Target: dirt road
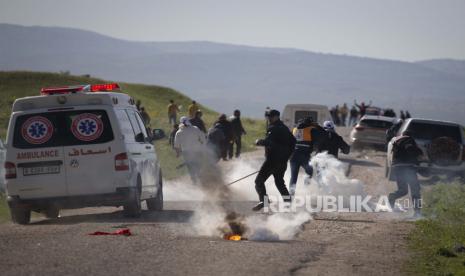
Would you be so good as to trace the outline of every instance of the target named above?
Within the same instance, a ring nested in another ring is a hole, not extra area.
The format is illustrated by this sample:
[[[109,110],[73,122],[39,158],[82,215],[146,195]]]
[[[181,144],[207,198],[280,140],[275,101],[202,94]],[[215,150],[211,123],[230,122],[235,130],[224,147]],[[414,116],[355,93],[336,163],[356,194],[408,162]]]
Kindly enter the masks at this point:
[[[92,208],[64,211],[59,219],[53,220],[35,218],[30,226],[21,226],[5,223],[0,225],[0,270],[2,275],[109,275],[126,275],[130,274],[153,275],[299,275],[399,275],[402,262],[408,257],[405,238],[413,224],[403,221],[398,215],[366,213],[323,213],[313,214],[313,219],[303,225],[302,231],[292,240],[272,242],[244,241],[237,242],[224,240],[219,237],[198,236],[193,232],[190,221],[197,206],[191,201],[167,201],[163,212],[144,212],[140,219],[125,219],[117,208]],[[394,189],[394,184],[384,180],[384,153],[369,151],[347,155],[341,159],[350,165],[350,176],[363,181],[365,193],[376,195],[384,194]],[[126,227],[131,229],[133,236],[91,236],[87,234],[96,231],[112,231]],[[246,201],[235,207],[243,214],[250,214],[254,201]],[[260,162],[260,156],[253,154],[248,158],[257,160],[239,172],[245,174]],[[179,198],[174,185],[166,193],[167,200]],[[238,184],[236,189],[249,188],[253,191],[251,179]],[[271,183],[267,185],[270,190],[275,189]],[[186,192],[178,190],[179,195]]]

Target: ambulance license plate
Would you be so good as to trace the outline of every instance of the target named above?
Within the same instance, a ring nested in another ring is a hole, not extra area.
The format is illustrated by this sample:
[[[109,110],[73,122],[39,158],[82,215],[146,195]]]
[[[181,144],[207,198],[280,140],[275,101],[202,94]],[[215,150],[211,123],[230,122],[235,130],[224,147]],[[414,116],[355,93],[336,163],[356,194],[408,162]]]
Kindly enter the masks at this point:
[[[34,175],[47,174],[56,174],[60,173],[60,166],[42,166],[38,167],[27,167],[23,168],[23,175],[26,176]]]

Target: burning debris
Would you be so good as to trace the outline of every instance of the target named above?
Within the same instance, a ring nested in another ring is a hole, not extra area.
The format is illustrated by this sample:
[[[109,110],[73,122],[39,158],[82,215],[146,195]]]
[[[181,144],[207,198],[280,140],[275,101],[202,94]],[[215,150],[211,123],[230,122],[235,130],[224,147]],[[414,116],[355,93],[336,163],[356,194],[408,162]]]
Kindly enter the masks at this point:
[[[231,212],[226,215],[225,219],[225,225],[219,228],[219,232],[224,233],[223,235],[223,239],[228,240],[235,241],[246,240],[248,239],[244,237],[244,233],[247,231],[247,227],[244,222],[245,218],[241,215],[235,212]]]

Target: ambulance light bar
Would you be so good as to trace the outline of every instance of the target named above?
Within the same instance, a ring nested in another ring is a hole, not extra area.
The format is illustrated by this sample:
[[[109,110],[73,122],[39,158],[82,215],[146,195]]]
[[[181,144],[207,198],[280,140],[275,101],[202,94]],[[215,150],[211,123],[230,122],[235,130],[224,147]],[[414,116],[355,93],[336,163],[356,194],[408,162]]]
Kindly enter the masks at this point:
[[[116,91],[120,91],[120,86],[116,83],[110,83],[108,84],[104,84],[84,85],[72,86],[62,87],[58,87],[42,88],[40,94],[43,95],[70,94],[70,93],[83,92],[101,92]]]

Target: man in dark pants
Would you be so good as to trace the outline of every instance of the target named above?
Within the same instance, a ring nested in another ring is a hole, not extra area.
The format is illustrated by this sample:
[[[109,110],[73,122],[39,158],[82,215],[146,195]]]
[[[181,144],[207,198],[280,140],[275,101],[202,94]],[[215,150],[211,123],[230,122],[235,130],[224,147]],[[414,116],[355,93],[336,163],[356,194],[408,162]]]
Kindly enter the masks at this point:
[[[408,190],[410,186],[410,191],[416,217],[420,212],[421,204],[420,185],[418,181],[416,166],[418,165],[418,157],[422,155],[422,151],[418,146],[412,136],[412,132],[406,131],[393,142],[393,153],[392,168],[396,178],[398,189],[397,191],[390,193],[388,197],[391,208],[395,208],[395,201],[400,198],[408,194]]]
[[[223,131],[225,138],[222,145],[221,150],[221,156],[223,160],[223,161],[227,161],[228,153],[229,148],[232,141],[233,137],[231,122],[227,120],[227,118],[225,114],[221,114],[218,119],[214,124],[214,125],[218,124],[218,128],[219,128]]]
[[[304,169],[307,175],[311,177],[313,173],[313,169],[309,163],[311,154],[313,150],[314,143],[318,141],[324,135],[325,130],[320,126],[316,123],[314,123],[312,117],[308,117],[298,122],[300,123],[293,129],[292,133],[296,139],[296,143],[294,152],[291,157],[290,162],[291,171],[291,175],[289,187],[289,191],[292,196],[295,194],[297,180],[300,167]]]
[[[243,127],[240,117],[241,114],[239,110],[235,110],[231,122],[232,131],[233,135],[233,140],[229,147],[229,158],[232,159],[234,150],[234,144],[236,144],[236,151],[235,156],[237,159],[240,155],[241,151],[241,136],[246,134],[246,132],[244,128]]]
[[[266,196],[266,191],[265,182],[272,174],[275,180],[275,184],[280,193],[283,197],[284,201],[290,202],[290,196],[284,181],[284,175],[287,168],[287,163],[295,147],[295,138],[279,118],[280,114],[278,110],[270,110],[267,114],[269,125],[265,139],[260,139],[256,141],[256,145],[265,147],[265,156],[266,158],[255,180],[255,186],[259,199],[259,203],[252,209],[255,211],[259,211],[264,207]]]

